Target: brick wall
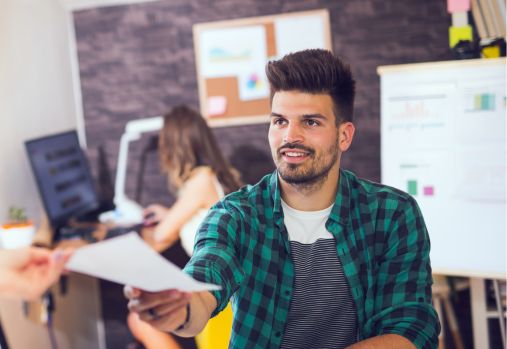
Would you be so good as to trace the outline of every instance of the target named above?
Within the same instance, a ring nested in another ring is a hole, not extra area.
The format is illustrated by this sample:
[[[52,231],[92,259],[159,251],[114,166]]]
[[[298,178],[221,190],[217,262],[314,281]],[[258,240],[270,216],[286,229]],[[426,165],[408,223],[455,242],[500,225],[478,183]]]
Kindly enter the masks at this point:
[[[344,157],[343,166],[366,178],[380,181],[380,103],[379,78],[376,73],[376,66],[383,65],[444,60],[451,59],[447,36],[450,20],[444,0],[305,0],[280,1],[252,0],[168,0],[123,6],[107,7],[74,12],[87,139],[92,166],[96,172],[97,148],[103,145],[113,174],[116,166],[119,139],[125,124],[129,120],[162,114],[173,105],[185,103],[198,108],[198,95],[191,25],[195,23],[326,8],[330,10],[333,50],[351,63],[357,82],[356,115],[356,137],[351,149]],[[269,154],[267,139],[267,124],[215,129],[222,149],[229,158],[239,146],[251,146]],[[143,204],[155,201],[168,203],[172,200],[165,190],[166,180],[159,174],[156,154],[152,154],[149,159],[145,176],[145,189],[141,200]],[[129,196],[133,196],[139,163],[133,155],[129,164],[129,174],[127,185]],[[145,138],[132,145],[131,154],[137,154],[146,142]]]

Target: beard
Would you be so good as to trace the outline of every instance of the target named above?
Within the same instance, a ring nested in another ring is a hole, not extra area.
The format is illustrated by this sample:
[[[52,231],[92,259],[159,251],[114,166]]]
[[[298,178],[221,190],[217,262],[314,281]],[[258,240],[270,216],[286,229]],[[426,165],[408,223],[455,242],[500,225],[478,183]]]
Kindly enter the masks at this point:
[[[338,160],[339,154],[338,142],[330,147],[318,153],[312,148],[298,144],[286,144],[280,147],[276,152],[275,163],[277,169],[280,176],[286,183],[297,186],[306,187],[313,187],[319,183],[323,183],[328,176],[330,171]],[[288,149],[300,149],[309,153],[309,157],[305,163],[299,164],[289,164],[284,162],[282,158],[282,151]]]

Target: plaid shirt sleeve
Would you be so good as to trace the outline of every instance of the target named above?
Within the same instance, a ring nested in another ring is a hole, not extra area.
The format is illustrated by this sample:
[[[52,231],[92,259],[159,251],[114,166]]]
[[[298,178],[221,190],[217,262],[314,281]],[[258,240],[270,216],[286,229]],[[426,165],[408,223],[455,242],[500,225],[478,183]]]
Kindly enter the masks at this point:
[[[432,298],[431,287],[432,283],[431,270],[429,258],[430,244],[429,238],[422,215],[415,200],[411,197],[390,203],[397,206],[393,213],[390,225],[386,232],[386,239],[385,248],[378,264],[377,276],[374,299],[374,315],[368,319],[365,328],[371,336],[385,334],[398,334],[407,338],[418,348],[437,348],[440,325],[437,315],[432,305]]]
[[[223,202],[220,202],[211,209],[203,223],[202,223],[196,236],[194,251],[191,259],[183,270],[198,281],[219,285],[223,288],[218,291],[211,291],[217,301],[217,307],[211,316],[215,316],[226,307],[231,297],[238,288],[244,278],[244,273],[238,258],[237,243],[241,232],[239,220],[236,215],[228,210]]]

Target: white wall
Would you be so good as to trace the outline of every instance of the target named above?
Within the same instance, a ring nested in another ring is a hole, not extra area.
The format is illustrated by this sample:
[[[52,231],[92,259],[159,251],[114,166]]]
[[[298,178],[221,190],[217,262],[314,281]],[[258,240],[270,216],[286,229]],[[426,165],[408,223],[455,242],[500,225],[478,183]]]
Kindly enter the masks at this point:
[[[110,6],[124,5],[141,3],[145,2],[158,1],[156,0],[60,0],[63,5],[68,9],[72,11],[77,10]]]
[[[69,34],[73,30],[69,26],[69,14],[58,0],[0,0],[0,156],[2,163],[0,174],[0,222],[5,221],[9,205],[26,207],[29,217],[39,221],[42,207],[25,152],[23,142],[28,139],[75,128],[77,124],[76,107],[74,100],[69,43]]]

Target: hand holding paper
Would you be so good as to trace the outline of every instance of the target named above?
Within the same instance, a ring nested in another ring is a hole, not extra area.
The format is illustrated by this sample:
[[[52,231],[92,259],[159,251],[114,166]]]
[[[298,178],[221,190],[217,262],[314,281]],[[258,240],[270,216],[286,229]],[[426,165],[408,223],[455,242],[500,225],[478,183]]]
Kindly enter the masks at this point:
[[[219,290],[219,286],[199,282],[193,279],[153,250],[134,232],[126,235],[89,245],[76,250],[66,266],[68,270],[90,275],[99,278],[123,284],[127,284],[146,291],[155,292],[172,289],[190,292],[209,290]]]

